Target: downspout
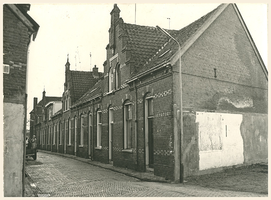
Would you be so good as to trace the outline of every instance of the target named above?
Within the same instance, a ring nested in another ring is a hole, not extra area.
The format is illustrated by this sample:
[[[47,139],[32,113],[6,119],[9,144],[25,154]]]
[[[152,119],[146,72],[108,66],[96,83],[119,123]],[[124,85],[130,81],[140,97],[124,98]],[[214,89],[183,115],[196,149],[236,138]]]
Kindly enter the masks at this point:
[[[93,162],[94,158],[94,112],[95,114],[94,109],[94,99],[92,102],[93,107],[92,112],[92,133],[91,137],[92,141],[92,146],[91,159]]]
[[[135,112],[136,110],[135,115],[135,139],[136,145],[135,143],[136,151],[136,159],[137,171],[138,169],[138,108],[137,104],[138,100],[137,92],[136,81],[134,82],[135,84],[135,97],[136,95],[135,104]]]
[[[179,111],[177,105],[175,104],[173,108],[174,112],[173,111],[174,119],[174,156],[175,160],[174,167],[174,181],[177,182],[183,183],[184,174],[183,159],[183,113],[182,92],[182,79],[181,60],[181,56],[179,56],[179,91],[180,89],[179,98]],[[181,46],[179,42],[166,31],[158,26],[156,26],[158,30],[159,30],[168,37],[172,39],[173,41],[177,43],[178,47],[178,52],[179,54],[181,50]]]

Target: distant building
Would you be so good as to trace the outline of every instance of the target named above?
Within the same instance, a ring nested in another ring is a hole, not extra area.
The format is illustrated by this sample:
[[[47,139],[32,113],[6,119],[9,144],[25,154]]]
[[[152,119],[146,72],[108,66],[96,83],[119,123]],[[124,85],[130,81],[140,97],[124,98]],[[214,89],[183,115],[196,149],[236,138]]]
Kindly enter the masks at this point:
[[[205,173],[210,173],[218,169],[229,166],[267,161],[267,108],[268,74],[265,66],[238,9],[236,4],[222,4],[212,11],[189,25],[179,30],[163,30],[158,28],[125,23],[120,16],[120,8],[115,4],[111,13],[111,25],[109,31],[109,43],[106,48],[107,58],[104,64],[104,74],[91,83],[87,83],[88,89],[78,95],[68,86],[74,82],[69,77],[66,63],[66,76],[65,87],[62,99],[63,106],[61,111],[56,113],[52,118],[51,129],[57,139],[57,145],[53,144],[51,139],[46,143],[46,138],[52,138],[46,127],[36,130],[36,134],[41,136],[40,144],[41,148],[91,159],[116,166],[139,171],[150,171],[157,175],[178,182],[183,181],[183,177]],[[92,76],[88,80],[94,80]]]
[[[4,114],[4,181],[3,179],[4,187],[4,197],[22,197],[24,192],[24,168],[26,124],[26,111],[27,99],[26,88],[27,60],[29,43],[36,38],[39,26],[27,13],[30,8],[30,4],[4,4],[3,7],[3,84],[4,104],[3,108]]]

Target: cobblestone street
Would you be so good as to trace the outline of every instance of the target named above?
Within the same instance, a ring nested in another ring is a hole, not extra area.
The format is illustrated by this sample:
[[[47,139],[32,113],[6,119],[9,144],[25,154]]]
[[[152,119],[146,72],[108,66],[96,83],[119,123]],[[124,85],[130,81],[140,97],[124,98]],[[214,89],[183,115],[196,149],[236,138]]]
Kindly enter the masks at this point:
[[[140,181],[139,179],[106,169],[99,167],[77,160],[57,155],[40,152],[39,151],[37,160],[27,159],[26,170],[27,175],[25,188],[26,188],[25,196],[38,196],[63,197],[146,197],[188,197],[192,196],[203,197],[211,196],[216,197],[248,197],[246,196],[256,197],[267,196],[267,195],[252,193],[228,191],[215,189],[211,189],[195,186],[179,184],[164,183]],[[30,189],[33,191],[31,195]]]

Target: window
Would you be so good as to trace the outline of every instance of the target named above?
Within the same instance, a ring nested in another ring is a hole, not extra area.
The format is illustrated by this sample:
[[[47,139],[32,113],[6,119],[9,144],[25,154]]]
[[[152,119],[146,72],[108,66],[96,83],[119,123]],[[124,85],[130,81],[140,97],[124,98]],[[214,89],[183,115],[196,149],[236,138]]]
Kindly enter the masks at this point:
[[[124,107],[124,149],[130,149],[132,146],[132,116],[131,103],[129,104],[125,104]]]
[[[112,66],[109,70],[109,76],[108,74],[109,79],[108,77],[109,81],[109,92],[113,91],[114,76],[113,74],[113,70]]]
[[[148,100],[147,98],[148,104],[148,117],[153,117],[153,98],[149,98]]]
[[[61,146],[62,142],[62,133],[61,126],[61,122],[59,122],[59,143]]]
[[[57,123],[56,126],[56,143],[59,144],[59,123]]]
[[[50,139],[50,135],[51,129],[50,131],[50,126],[48,126],[48,133],[47,144],[50,144],[50,140],[48,139]]]
[[[92,114],[89,114],[89,133],[88,146],[89,150],[88,151],[90,156],[91,150],[91,143],[92,129]]]
[[[84,117],[82,114],[81,119],[81,126],[80,139],[80,145],[83,145],[84,137]]]
[[[71,121],[69,118],[68,125],[69,123],[68,136],[68,144],[71,145]]]
[[[4,67],[3,72],[3,73],[8,74],[10,73],[10,66],[6,64],[4,64],[3,69]]]
[[[55,146],[55,142],[56,130],[56,125],[54,125],[53,128],[54,128],[53,139],[53,143]]]
[[[97,110],[97,147],[100,147],[101,145],[101,138],[102,124],[101,118],[102,114],[103,113],[99,110],[98,112]]]
[[[74,121],[75,119],[74,133],[75,147],[76,148],[77,139],[76,135],[77,137],[77,117],[75,117]]]
[[[120,88],[121,84],[121,77],[120,70],[120,66],[121,65],[117,64],[116,68],[115,72],[116,70],[115,75],[115,80],[116,86],[115,87],[116,89]]]

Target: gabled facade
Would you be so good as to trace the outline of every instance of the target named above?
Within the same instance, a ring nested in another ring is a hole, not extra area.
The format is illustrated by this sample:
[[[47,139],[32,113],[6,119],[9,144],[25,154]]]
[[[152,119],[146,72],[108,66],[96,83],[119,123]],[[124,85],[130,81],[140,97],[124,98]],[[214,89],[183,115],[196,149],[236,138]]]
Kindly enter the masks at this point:
[[[39,26],[27,13],[30,8],[30,4],[3,4],[3,83],[3,111],[4,117],[3,130],[4,152],[3,157],[4,163],[4,174],[3,178],[4,192],[4,197],[22,197],[24,194],[24,165],[25,155],[26,115],[27,96],[26,91],[27,75],[27,64],[28,48],[31,41],[35,39],[39,28]]]
[[[158,27],[152,27],[127,24],[120,16],[120,8],[115,4],[111,13],[111,25],[109,29],[109,43],[106,48],[107,56],[104,66],[104,74],[76,100],[71,100],[68,117],[60,113],[52,118],[61,126],[56,137],[63,138],[64,150],[57,151],[74,155],[139,171],[150,171],[159,176],[179,182],[188,176],[211,172],[228,166],[267,161],[267,72],[255,45],[235,4],[222,4],[212,11],[191,24],[179,30],[164,30]]]

